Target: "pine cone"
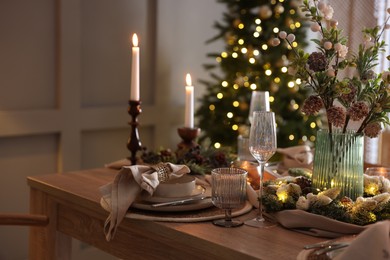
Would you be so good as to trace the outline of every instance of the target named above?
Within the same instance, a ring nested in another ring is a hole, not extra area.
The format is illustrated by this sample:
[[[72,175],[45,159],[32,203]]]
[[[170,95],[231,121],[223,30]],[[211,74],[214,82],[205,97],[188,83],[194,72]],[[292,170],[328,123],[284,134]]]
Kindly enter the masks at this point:
[[[314,71],[314,72],[325,71],[325,70],[327,66],[327,62],[326,58],[324,54],[320,52],[313,52],[309,57],[307,63],[308,64],[310,69]]]
[[[382,128],[380,124],[381,123],[375,122],[371,122],[373,123],[370,123],[365,127],[364,131],[363,131],[365,135],[371,138],[375,138],[375,137],[379,136],[380,132],[381,132]]]
[[[346,117],[346,114],[343,108],[334,106],[327,110],[327,113],[328,121],[332,124],[337,127],[341,127],[344,125]]]
[[[349,107],[348,112],[348,114],[353,121],[358,121],[364,118],[368,115],[369,111],[369,107],[368,106],[365,102],[361,101],[357,101],[359,102],[355,102]]]
[[[311,95],[313,96],[310,96],[304,101],[302,109],[302,112],[306,114],[307,115],[313,115],[319,112],[323,105],[322,99],[318,96]]]
[[[300,177],[296,178],[295,183],[300,186],[301,190],[302,190],[302,194],[306,194],[311,192],[312,190],[312,182],[311,180],[307,178],[302,176],[303,177]]]

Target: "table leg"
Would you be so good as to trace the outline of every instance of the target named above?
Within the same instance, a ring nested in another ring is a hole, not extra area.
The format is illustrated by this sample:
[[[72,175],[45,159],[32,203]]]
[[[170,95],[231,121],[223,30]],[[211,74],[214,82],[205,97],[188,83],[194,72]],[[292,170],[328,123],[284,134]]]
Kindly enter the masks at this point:
[[[42,214],[49,217],[49,224],[44,227],[30,227],[29,244],[29,259],[34,260],[59,259],[63,260],[71,259],[71,238],[57,231],[57,203],[44,192],[31,188],[30,191],[30,212],[34,214]]]

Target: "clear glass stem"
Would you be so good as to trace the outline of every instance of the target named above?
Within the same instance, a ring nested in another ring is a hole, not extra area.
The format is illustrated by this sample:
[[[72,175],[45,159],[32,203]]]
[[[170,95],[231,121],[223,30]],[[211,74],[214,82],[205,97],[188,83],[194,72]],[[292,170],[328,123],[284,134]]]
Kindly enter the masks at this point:
[[[232,210],[230,209],[226,209],[225,212],[225,221],[227,222],[231,222],[232,220]]]
[[[265,163],[259,162],[258,170],[259,176],[259,189],[258,200],[259,202],[258,211],[256,219],[258,221],[264,221],[263,214],[262,200],[263,188],[263,172],[264,174]]]

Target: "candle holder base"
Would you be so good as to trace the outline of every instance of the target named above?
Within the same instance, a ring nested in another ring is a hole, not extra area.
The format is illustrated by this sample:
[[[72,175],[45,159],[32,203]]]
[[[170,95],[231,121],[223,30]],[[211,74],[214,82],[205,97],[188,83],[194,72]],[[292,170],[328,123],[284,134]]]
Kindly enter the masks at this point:
[[[196,139],[199,135],[202,129],[198,128],[180,127],[182,128],[178,128],[178,133],[182,140],[177,146],[178,147],[177,152],[176,151],[178,157],[180,158],[191,149],[195,148],[200,146],[195,141]]]
[[[130,100],[129,103],[128,112],[131,117],[132,117],[132,121],[128,123],[131,127],[131,132],[128,140],[127,147],[131,154],[129,158],[131,165],[135,165],[137,162],[137,158],[136,153],[142,149],[141,140],[140,142],[138,131],[138,125],[139,125],[137,117],[142,112],[141,107],[141,101],[134,101]]]

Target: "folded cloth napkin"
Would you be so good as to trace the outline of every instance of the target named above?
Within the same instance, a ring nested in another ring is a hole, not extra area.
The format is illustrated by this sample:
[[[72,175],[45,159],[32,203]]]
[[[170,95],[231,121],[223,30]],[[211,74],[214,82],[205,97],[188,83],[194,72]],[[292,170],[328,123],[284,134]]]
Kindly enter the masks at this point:
[[[368,228],[355,238],[349,246],[334,258],[335,260],[350,259],[359,260],[374,259],[378,260],[383,259],[390,259],[390,220],[386,220],[370,225]]]
[[[279,212],[271,213],[267,213],[266,216],[274,220],[275,220],[284,227],[303,233],[310,235],[315,236],[330,238],[336,238],[347,235],[352,235],[357,234],[363,231],[368,226],[361,226],[347,223],[328,218],[324,216],[319,215],[310,213],[302,210],[284,210]]]
[[[100,187],[100,191],[103,197],[103,198],[110,199],[111,203],[111,208],[110,213],[104,225],[104,231],[108,242],[114,237],[117,227],[123,219],[130,206],[140,193],[144,191],[152,195],[158,185],[162,181],[175,178],[178,178],[190,172],[190,169],[184,165],[176,165],[169,163],[161,163],[153,166],[140,165],[126,166],[122,167],[118,174],[116,176],[113,182]]]
[[[310,169],[312,166],[313,159],[314,157],[310,147],[307,145],[299,145],[301,146],[296,146],[285,148],[279,148],[278,147],[277,152],[283,155],[283,157],[282,161],[279,165],[278,168],[279,172],[281,172],[289,169],[290,168],[306,168]]]

